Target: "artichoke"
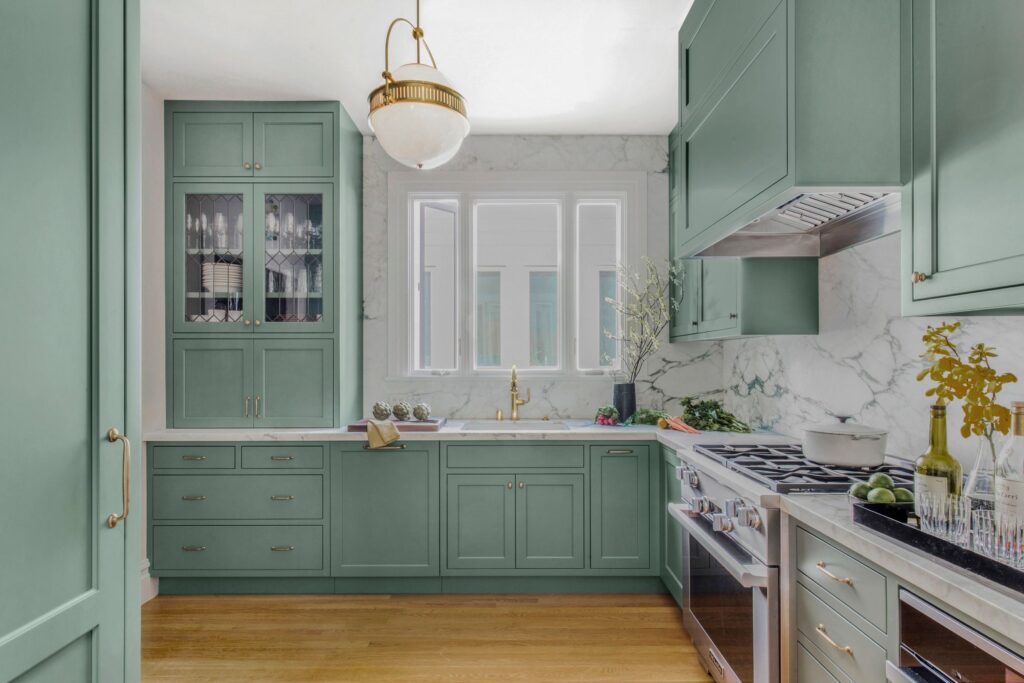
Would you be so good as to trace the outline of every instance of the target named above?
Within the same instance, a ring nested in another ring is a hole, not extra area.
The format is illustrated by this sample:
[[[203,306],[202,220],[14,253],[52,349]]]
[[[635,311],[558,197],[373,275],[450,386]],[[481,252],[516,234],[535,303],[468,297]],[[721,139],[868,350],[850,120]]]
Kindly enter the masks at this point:
[[[392,413],[397,420],[402,421],[408,421],[410,417],[412,409],[411,405],[406,401],[400,401],[392,406]]]
[[[430,416],[431,412],[431,408],[429,404],[422,402],[415,405],[412,412],[414,417],[418,420],[427,420]]]
[[[372,414],[375,419],[380,420],[384,420],[391,416],[391,407],[389,403],[385,401],[377,401],[372,407]]]

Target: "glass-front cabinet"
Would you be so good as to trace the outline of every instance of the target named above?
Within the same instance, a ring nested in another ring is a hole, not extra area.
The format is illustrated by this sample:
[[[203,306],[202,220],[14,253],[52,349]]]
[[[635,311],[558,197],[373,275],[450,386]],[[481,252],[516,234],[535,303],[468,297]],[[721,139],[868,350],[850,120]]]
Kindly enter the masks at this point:
[[[174,185],[174,284],[173,331],[178,332],[307,332],[330,331],[332,276],[332,185],[328,183],[297,184],[187,183]]]

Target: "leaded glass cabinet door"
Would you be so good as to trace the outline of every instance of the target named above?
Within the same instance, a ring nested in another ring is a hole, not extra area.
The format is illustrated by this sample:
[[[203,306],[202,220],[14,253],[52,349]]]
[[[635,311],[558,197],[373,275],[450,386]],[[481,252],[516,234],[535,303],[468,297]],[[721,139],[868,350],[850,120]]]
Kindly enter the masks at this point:
[[[256,185],[257,209],[255,249],[260,264],[255,275],[254,290],[257,294],[254,324],[259,332],[314,331],[330,331],[332,326],[333,244],[334,220],[332,208],[333,200],[333,184],[278,184]]]
[[[174,224],[173,228],[174,282],[173,330],[177,332],[249,332],[254,324],[252,290],[245,285],[252,280],[250,257],[252,224],[252,184],[197,184],[174,185]]]

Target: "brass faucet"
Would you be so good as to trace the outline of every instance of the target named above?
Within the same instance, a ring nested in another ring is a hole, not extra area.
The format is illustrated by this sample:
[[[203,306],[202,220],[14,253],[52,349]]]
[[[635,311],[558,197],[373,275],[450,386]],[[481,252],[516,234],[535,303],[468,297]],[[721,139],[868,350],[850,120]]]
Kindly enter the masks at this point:
[[[510,421],[518,421],[519,417],[518,407],[529,403],[532,397],[531,390],[527,388],[527,399],[519,399],[519,393],[517,373],[517,367],[513,365],[511,371],[511,408]]]

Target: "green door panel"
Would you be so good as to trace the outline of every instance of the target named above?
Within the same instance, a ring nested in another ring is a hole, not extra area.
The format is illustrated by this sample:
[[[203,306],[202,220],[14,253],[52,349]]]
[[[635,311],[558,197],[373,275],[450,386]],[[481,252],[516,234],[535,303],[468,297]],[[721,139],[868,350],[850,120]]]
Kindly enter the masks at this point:
[[[241,451],[242,469],[323,469],[324,465],[326,445],[256,445],[254,446],[242,446]]]
[[[290,113],[255,113],[254,118],[254,158],[259,167],[254,170],[257,177],[328,177],[334,174],[334,128],[332,113]]]
[[[173,343],[172,375],[173,409],[173,428],[203,427],[252,427],[255,408],[255,393],[253,389],[253,342],[248,340],[175,339]]]
[[[700,304],[697,331],[701,333],[722,331],[738,327],[739,314],[738,310],[739,260],[735,258],[712,258],[702,260],[701,265]]]
[[[235,453],[236,449],[234,445],[216,446],[204,444],[202,445],[164,445],[151,447],[153,456],[151,465],[153,469],[235,469]]]
[[[88,681],[93,679],[93,654],[95,645],[92,632],[89,632],[66,645],[43,661],[12,681],[12,683],[61,683],[73,681]]]
[[[681,481],[676,477],[675,470],[677,462],[674,452],[663,448],[661,483],[661,501],[658,509],[663,513],[662,530],[662,560],[661,577],[669,591],[681,607],[683,603],[683,531],[679,523],[668,514],[666,505],[670,503],[677,503],[682,500]]]
[[[1020,161],[1024,148],[1024,129],[1020,125],[1020,113],[1024,107],[1024,89],[1020,84],[1020,65],[1024,60],[1024,47],[1018,30],[1024,19],[1024,4],[1011,0],[995,0],[983,3],[960,3],[949,0],[913,0],[913,148],[912,211],[906,214],[912,226],[911,253],[902,279],[911,296],[907,313],[936,314],[1024,306],[1024,295],[1004,290],[1024,285],[1024,232],[1020,228],[1024,197],[1019,190],[1024,176]],[[912,271],[930,276],[922,282],[911,283]],[[948,298],[947,302],[930,300]]]
[[[259,399],[259,405],[255,412],[255,425],[265,427],[334,427],[333,341],[329,339],[275,339],[255,341],[255,392]]]
[[[650,493],[649,446],[601,446],[590,447],[591,529],[591,568],[650,568]]]
[[[584,480],[582,474],[534,474],[536,475],[516,475],[516,567],[520,569],[528,568],[545,569],[580,569],[584,567]]]
[[[681,131],[684,142],[684,160],[682,167],[685,177],[686,197],[684,228],[688,239],[706,229],[786,176],[788,171],[788,115],[786,6],[783,2],[755,38],[745,56],[749,61],[743,64],[721,98],[701,121],[688,121]]]
[[[291,571],[319,570],[325,567],[322,526],[314,525],[243,526],[191,525],[153,525],[152,530],[152,568],[158,576],[161,570],[218,571],[260,571],[286,574]]]
[[[514,474],[469,474],[447,475],[447,568],[452,569],[511,569],[515,567],[516,534]]]
[[[412,442],[403,450],[364,450],[362,445],[336,446],[332,456],[331,472],[334,501],[332,508],[332,574],[338,576],[438,576],[440,571],[439,556],[439,454],[437,444],[422,446]]]
[[[245,112],[176,112],[172,115],[173,135],[173,149],[171,155],[172,175],[178,177],[218,177],[253,176],[253,114]]]
[[[152,476],[152,515],[154,520],[169,519],[235,520],[246,519],[323,519],[323,475],[179,475],[161,474]]]
[[[673,315],[673,321],[670,336],[674,339],[697,333],[700,319],[700,291],[702,276],[701,259],[684,259],[679,262],[683,272],[681,280],[682,292],[674,294],[679,303]]]

